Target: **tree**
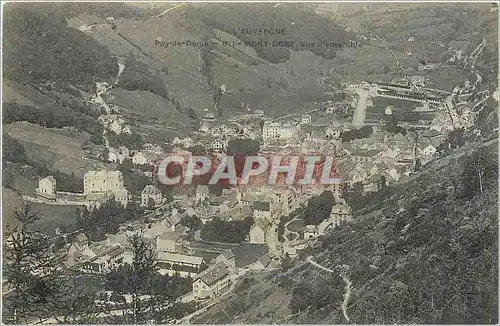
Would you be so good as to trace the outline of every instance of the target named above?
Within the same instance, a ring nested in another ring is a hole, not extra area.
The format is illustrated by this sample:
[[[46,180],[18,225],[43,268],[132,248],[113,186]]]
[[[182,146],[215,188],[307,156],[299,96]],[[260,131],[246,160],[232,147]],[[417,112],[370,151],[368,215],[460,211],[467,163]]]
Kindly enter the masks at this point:
[[[15,176],[9,168],[8,168],[4,165],[2,170],[3,172],[2,176],[3,182],[3,187],[7,188],[11,188],[13,189],[15,181]]]
[[[422,165],[421,161],[418,157],[415,162],[414,171],[417,172],[421,169]]]
[[[260,149],[260,145],[258,142],[248,138],[243,139],[235,138],[236,139],[231,139],[228,143],[226,154],[230,156],[239,154],[240,155],[244,155],[248,156],[255,155]]]
[[[32,226],[39,218],[39,214],[32,211],[32,204],[25,203],[15,214],[16,224],[6,242],[3,271],[8,285],[12,290],[8,295],[4,295],[4,309],[3,313],[5,321],[16,324],[20,323],[27,324],[34,318],[42,319],[49,317],[48,302],[55,289],[54,274],[55,269],[52,264],[50,247],[46,237],[34,231]]]
[[[95,293],[83,285],[80,285],[75,275],[67,275],[70,277],[65,277],[60,280],[60,284],[55,295],[52,297],[55,299],[52,311],[55,319],[60,323],[65,324],[95,324],[99,322],[98,315],[105,310],[105,307],[98,307],[95,302]]]
[[[153,301],[151,298],[145,299],[139,297],[143,289],[151,289],[152,285],[152,280],[158,269],[157,262],[157,257],[150,243],[145,239],[138,235],[134,235],[128,239],[132,247],[133,257],[131,268],[131,274],[128,279],[129,289],[130,293],[132,296],[131,308],[132,312],[132,319],[134,324],[142,323],[150,319],[150,315],[153,311],[152,306]]]
[[[465,163],[464,170],[462,173],[463,191],[464,196],[471,198],[479,191],[482,195],[483,191],[496,183],[498,172],[497,160],[496,160],[495,156],[484,147],[480,147],[469,157]]]
[[[149,198],[147,202],[147,206],[149,210],[153,210],[155,208],[156,204],[155,200],[153,198]]]
[[[191,216],[186,216],[181,219],[180,224],[185,226],[194,231],[200,230],[202,228],[203,224],[201,220],[198,216],[195,215]]]
[[[311,197],[304,209],[303,216],[304,223],[307,225],[314,224],[312,225],[317,225],[329,217],[334,203],[335,201],[333,193],[330,191],[323,191],[319,196]]]
[[[354,210],[360,207],[360,203],[362,198],[363,198],[363,188],[362,183],[358,182],[351,186],[349,186],[346,184],[344,185],[342,193],[344,198],[349,206]]]
[[[187,112],[188,116],[189,117],[194,120],[197,121],[199,120],[199,118],[196,112],[193,108],[189,108]]]
[[[399,126],[395,116],[393,115],[391,115],[385,125],[386,130],[390,133],[392,134],[396,134],[400,133],[404,135],[406,134],[406,129],[403,128]]]
[[[201,235],[204,240],[221,242],[236,243],[240,243],[245,240],[246,236],[249,234],[250,228],[253,223],[253,218],[249,217],[242,221],[232,221],[228,222],[222,221],[217,217],[210,222],[203,225],[201,230]]]
[[[454,149],[464,146],[466,142],[465,139],[464,130],[462,129],[456,129],[451,131],[448,135],[448,137],[447,141],[449,144],[449,148]]]

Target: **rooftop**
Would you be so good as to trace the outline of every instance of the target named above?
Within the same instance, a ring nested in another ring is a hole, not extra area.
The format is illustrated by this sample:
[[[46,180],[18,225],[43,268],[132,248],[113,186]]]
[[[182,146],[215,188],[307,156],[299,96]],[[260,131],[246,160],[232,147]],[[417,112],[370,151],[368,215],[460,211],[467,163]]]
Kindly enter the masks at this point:
[[[223,278],[228,275],[228,271],[226,266],[222,264],[218,264],[214,266],[199,274],[198,275],[195,280],[201,279],[202,281],[208,285],[211,285],[215,283],[219,280]]]
[[[173,253],[163,252],[159,252],[158,255],[158,260],[162,261],[166,261],[182,263],[197,265],[201,265],[203,263],[203,259],[202,257],[186,255]]]
[[[359,150],[361,151],[354,152],[351,154],[352,156],[365,157],[372,157],[379,153],[381,151],[377,150]]]
[[[147,194],[154,195],[161,194],[161,192],[156,186],[152,185],[148,185],[142,190],[142,194]]]
[[[229,249],[227,250],[225,250],[222,254],[225,258],[229,260],[230,259],[234,258],[235,256],[233,252]]]
[[[176,232],[168,231],[166,231],[160,235],[158,239],[167,240],[177,241],[182,236],[180,233]]]
[[[256,201],[253,204],[253,208],[255,212],[255,210],[266,211],[270,211],[270,204],[269,202],[261,201]]]
[[[45,180],[50,182],[54,184],[56,183],[56,179],[52,176],[49,176],[45,178],[41,180],[41,181]]]
[[[86,235],[83,233],[78,234],[75,238],[75,241],[79,243],[80,244],[86,244],[88,243],[88,239]]]

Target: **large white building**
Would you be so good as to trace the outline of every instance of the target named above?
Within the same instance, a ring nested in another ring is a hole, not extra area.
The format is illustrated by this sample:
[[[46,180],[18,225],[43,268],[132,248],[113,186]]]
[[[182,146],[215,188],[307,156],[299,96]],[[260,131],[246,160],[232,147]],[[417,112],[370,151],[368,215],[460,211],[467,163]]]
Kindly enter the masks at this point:
[[[297,137],[300,127],[295,124],[289,123],[290,122],[282,123],[277,122],[265,121],[263,128],[263,134],[262,134],[264,142],[267,142],[273,140],[290,140]]]
[[[88,196],[103,195],[113,194],[116,201],[126,207],[128,200],[128,192],[125,188],[124,184],[123,175],[121,171],[112,171],[102,170],[100,171],[91,171],[87,172],[84,176],[84,194]]]

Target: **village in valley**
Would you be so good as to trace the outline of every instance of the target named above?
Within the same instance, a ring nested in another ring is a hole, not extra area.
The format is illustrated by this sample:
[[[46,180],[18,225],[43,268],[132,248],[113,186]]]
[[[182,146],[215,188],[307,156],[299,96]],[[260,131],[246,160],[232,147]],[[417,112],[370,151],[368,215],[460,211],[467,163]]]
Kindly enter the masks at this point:
[[[448,48],[438,61],[423,60],[415,67],[404,66],[386,42],[366,29],[353,29],[347,25],[342,28],[359,36],[360,42],[374,42],[394,60],[391,69],[384,72],[385,80],[347,78],[331,87],[328,100],[301,103],[301,109],[273,110],[272,103],[264,110],[243,99],[233,109],[220,103],[236,92],[246,92],[221,79],[214,83],[213,106],[183,109],[191,124],[191,130],[175,130],[176,116],[180,109],[165,122],[141,112],[125,99],[117,101],[125,88],[120,82],[133,59],[116,56],[118,68],[110,79],[94,77],[90,91],[81,91],[79,96],[99,125],[97,136],[89,132],[81,147],[82,156],[75,159],[85,162],[67,174],[53,168],[39,168],[30,181],[39,183],[28,191],[19,191],[25,213],[35,206],[52,213],[63,208],[63,223],[56,222],[33,233],[49,243],[50,266],[94,290],[91,307],[100,307],[95,320],[101,321],[116,317],[119,322],[143,323],[136,320],[118,319],[126,315],[144,316],[154,308],[137,307],[137,303],[161,293],[169,298],[157,305],[169,309],[168,317],[152,319],[147,322],[188,323],[239,290],[248,280],[289,268],[294,261],[309,261],[309,251],[331,232],[356,223],[366,198],[383,198],[390,187],[398,187],[454,149],[464,146],[466,136],[480,139],[483,135],[476,122],[491,102],[498,106],[498,89],[486,86],[475,63],[489,44],[485,38],[468,53],[464,49]],[[186,164],[191,157],[205,156],[216,162],[235,156],[281,157],[283,164],[291,157],[304,157],[311,154],[333,159],[334,183],[268,183],[267,174],[256,177],[249,184],[194,182],[190,184],[165,185],[159,178],[162,160],[170,156],[180,157]],[[153,261],[158,293],[149,293],[126,278],[136,272],[140,250]],[[116,32],[118,19],[109,17],[98,24],[85,24],[72,16],[70,23],[82,33],[96,37]],[[454,81],[451,88],[440,87],[435,70],[450,68],[462,70],[462,80]],[[53,84],[49,82],[35,90],[48,97],[54,97]],[[8,285],[4,277],[3,295],[19,290]],[[57,316],[39,322],[58,323],[62,320]],[[166,13],[180,7],[172,7],[153,17],[158,20]],[[410,44],[419,40],[411,34],[403,41]],[[60,128],[67,134],[78,133],[70,126]],[[34,273],[43,276],[49,274],[41,266]],[[179,107],[172,94],[163,97]],[[21,128],[27,121],[13,120]],[[82,322],[80,317],[63,321]],[[342,72],[332,64],[333,70],[341,76]],[[320,84],[326,80],[321,70]],[[14,248],[15,233],[9,245]],[[403,203],[395,209],[405,210]],[[164,42],[159,35],[155,42]]]
[[[277,118],[267,117],[263,111],[247,109],[249,113],[223,120],[207,109],[193,137],[173,139],[167,153],[162,144],[144,143],[141,150],[131,150],[123,146],[116,148],[110,145],[105,134],[130,134],[131,130],[116,105],[108,105],[102,97],[113,87],[104,82],[97,83],[96,92],[89,102],[103,113],[98,119],[104,127],[106,161],[119,166],[125,162],[143,173],[149,180],[138,196],[132,196],[124,183],[124,174],[118,169],[90,170],[84,173],[83,193],[58,192],[54,176],[41,179],[35,196],[24,196],[25,200],[37,203],[80,207],[81,218],[87,218],[109,203],[135,210],[136,220],[123,222],[115,233],[105,233],[98,239],[90,239],[84,227],[66,234],[57,229],[55,237],[64,240],[55,254],[60,268],[74,270],[83,274],[104,275],[121,264],[132,263],[133,253],[129,238],[136,233],[145,238],[156,252],[161,274],[192,279],[192,290],[177,299],[183,302],[195,302],[203,307],[230,290],[241,275],[279,268],[284,262],[297,258],[302,250],[331,229],[356,219],[343,191],[356,191],[356,196],[376,192],[424,167],[446,146],[446,135],[454,129],[471,127],[472,117],[489,96],[488,91],[477,92],[474,81],[465,83],[450,93],[425,87],[425,77],[411,77],[407,85],[397,81],[392,84],[345,84],[342,100],[319,103],[317,108],[303,114],[291,114]],[[257,145],[259,155],[273,154],[285,157],[318,153],[334,157],[335,172],[340,178],[339,183],[324,185],[261,185],[216,187],[203,184],[168,193],[157,183],[155,170],[163,156],[173,153],[189,157],[193,148],[218,158],[225,156],[229,147],[251,142]],[[373,102],[385,98],[398,98],[414,104],[414,110],[399,114],[400,120],[396,122],[395,113],[403,110],[390,104],[381,113],[372,112]],[[298,210],[321,215],[313,217],[297,214]],[[322,197],[327,201],[319,204],[313,199]],[[226,84],[221,86],[221,95],[228,91]],[[328,206],[326,213],[318,208],[324,204]],[[227,233],[236,228],[234,235]]]

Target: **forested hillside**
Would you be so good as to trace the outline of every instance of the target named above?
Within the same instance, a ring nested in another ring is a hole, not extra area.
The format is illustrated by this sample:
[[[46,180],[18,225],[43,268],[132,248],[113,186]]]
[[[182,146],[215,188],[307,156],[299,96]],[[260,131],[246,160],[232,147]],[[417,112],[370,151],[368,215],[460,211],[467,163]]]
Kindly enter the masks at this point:
[[[366,205],[354,212],[355,223],[343,225],[319,239],[311,249],[301,254],[297,261],[271,274],[264,281],[256,281],[251,277],[240,284],[240,291],[198,318],[198,323],[347,323],[341,307],[344,302],[349,322],[359,324],[498,323],[498,227],[497,142],[488,147],[472,148],[473,152],[462,156],[457,151],[424,167],[423,171],[404,182],[390,187],[383,193],[364,198]],[[305,258],[309,256],[323,266],[337,272],[331,273],[309,264]],[[349,292],[341,275],[345,276],[352,285]]]
[[[89,88],[97,80],[108,80],[117,75],[118,67],[116,58],[112,57],[106,47],[99,44],[91,37],[77,30],[68,27],[65,16],[56,6],[46,11],[47,7],[13,4],[12,3],[4,7],[4,18],[3,25],[4,29],[3,78],[31,85],[49,81],[62,85],[69,83],[78,86]]]

